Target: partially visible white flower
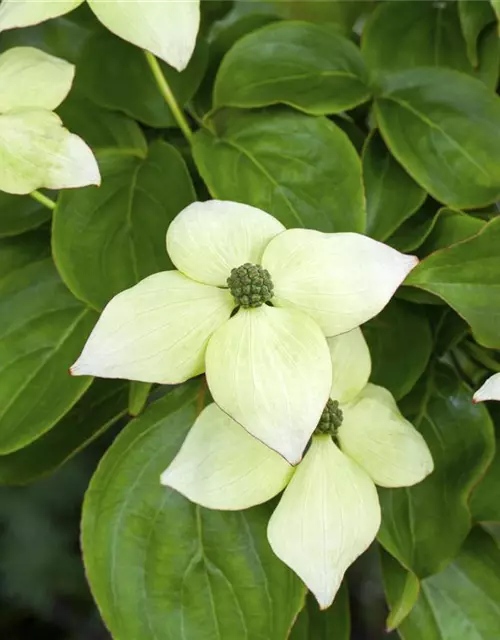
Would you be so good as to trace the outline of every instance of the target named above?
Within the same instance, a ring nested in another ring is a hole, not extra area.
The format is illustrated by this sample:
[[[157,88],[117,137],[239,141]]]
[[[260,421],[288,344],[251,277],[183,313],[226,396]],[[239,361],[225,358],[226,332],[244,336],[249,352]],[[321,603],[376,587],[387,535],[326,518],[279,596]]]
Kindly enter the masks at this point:
[[[70,90],[74,75],[74,66],[67,62],[30,47],[20,47],[11,49],[0,55],[0,191],[16,194],[27,194],[42,187],[56,189],[78,187],[100,183],[99,168],[91,150],[82,139],[66,130],[53,110],[59,106]]]
[[[500,401],[500,373],[496,373],[487,379],[484,383],[475,393],[473,397],[473,402],[477,403],[488,400],[496,400]]]
[[[186,67],[193,53],[200,22],[199,0],[88,0],[88,4],[99,20],[112,32],[123,39],[156,55],[180,71]],[[0,32],[9,29],[34,25],[65,14],[82,4],[85,0],[3,0],[0,6]]]
[[[303,460],[294,469],[275,453],[254,439],[214,404],[205,408],[192,427],[179,453],[161,477],[161,483],[175,489],[194,502],[211,509],[234,510],[244,509],[268,500],[287,487],[269,522],[268,539],[276,555],[298,574],[315,596],[322,608],[328,607],[333,601],[347,568],[371,544],[380,526],[380,509],[375,484],[386,487],[410,486],[423,480],[433,469],[432,457],[424,439],[400,413],[392,396],[386,389],[367,383],[371,367],[369,352],[360,329],[328,340],[334,369],[331,398],[340,402],[340,412],[335,401],[329,402]]]
[[[167,250],[178,271],[158,272],[115,297],[105,308],[80,357],[71,370],[74,375],[92,375],[174,385],[206,371],[209,388],[217,404],[258,439],[285,457],[292,464],[298,462],[328,400],[332,373],[326,337],[346,332],[373,317],[385,306],[417,260],[365,236],[352,233],[329,234],[303,229],[285,230],[280,222],[260,209],[241,204],[214,200],[190,205],[175,218],[167,232]]]

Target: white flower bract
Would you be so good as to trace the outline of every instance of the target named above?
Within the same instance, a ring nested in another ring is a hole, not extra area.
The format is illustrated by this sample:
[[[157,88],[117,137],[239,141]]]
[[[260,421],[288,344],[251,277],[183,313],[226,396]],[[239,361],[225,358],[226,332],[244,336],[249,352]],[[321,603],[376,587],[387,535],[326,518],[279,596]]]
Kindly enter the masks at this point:
[[[27,194],[41,187],[57,189],[73,188],[100,183],[99,168],[91,150],[82,139],[66,130],[58,116],[53,112],[67,96],[73,82],[74,66],[67,62],[30,47],[16,47],[0,55],[0,84],[2,91],[0,98],[0,190],[14,194]]]
[[[175,68],[180,71],[186,67],[193,53],[200,22],[199,0],[87,0],[90,8],[105,27],[121,38],[156,55]],[[82,4],[85,0],[3,0],[0,7],[0,32],[9,29],[34,25],[70,12]]]
[[[200,415],[188,435],[180,451],[161,477],[162,484],[177,490],[192,501],[212,509],[243,509],[265,501],[287,487],[269,522],[268,537],[275,554],[298,574],[315,596],[323,609],[333,601],[347,568],[371,544],[380,526],[380,508],[375,485],[390,487],[410,486],[423,480],[433,469],[432,457],[424,439],[400,413],[392,396],[387,390],[368,383],[371,365],[369,351],[359,328],[351,332],[328,340],[332,359],[330,365],[334,371],[331,397],[339,400],[344,419],[337,433],[337,445],[329,435],[313,435],[311,445],[299,465],[293,468],[275,453],[252,437],[214,404],[208,406]]]
[[[500,373],[496,373],[487,379],[484,383],[475,393],[473,397],[474,404],[488,400],[495,400],[500,401]]]
[[[328,399],[332,381],[329,348],[326,337],[353,329],[383,309],[416,260],[365,236],[354,234],[328,234],[304,230],[285,230],[281,223],[264,211],[236,202],[214,201],[192,203],[178,215],[167,231],[167,246],[170,257],[179,271],[156,274],[117,296],[108,304],[71,373],[77,375],[89,375],[172,384],[181,382],[204,371],[215,402],[251,434],[294,464],[299,461]],[[269,305],[236,309],[237,305],[226,284],[232,270],[248,263],[260,264],[268,270],[276,292]]]

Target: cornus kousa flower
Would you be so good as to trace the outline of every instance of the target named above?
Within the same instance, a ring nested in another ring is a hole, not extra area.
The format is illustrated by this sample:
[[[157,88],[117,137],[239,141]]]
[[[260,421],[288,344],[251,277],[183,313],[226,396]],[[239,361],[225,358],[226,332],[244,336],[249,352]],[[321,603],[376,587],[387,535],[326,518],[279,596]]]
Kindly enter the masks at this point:
[[[174,219],[167,232],[167,250],[177,270],[155,274],[114,298],[105,309],[71,373],[172,384],[182,382],[204,371],[215,402],[250,433],[293,463],[298,462],[328,399],[332,376],[329,351],[325,336],[339,335],[356,327],[380,311],[417,261],[365,236],[352,233],[327,234],[303,229],[286,230],[278,220],[258,209],[234,202],[213,201],[191,204]]]
[[[156,55],[180,71],[185,68],[194,50],[200,19],[199,0],[87,0],[89,6],[105,27],[121,38]],[[86,0],[2,0],[0,7],[0,32],[9,29],[34,25],[67,13],[81,5]]]
[[[268,500],[287,487],[269,522],[268,539],[276,555],[299,575],[324,609],[332,603],[347,568],[373,541],[379,528],[381,515],[375,484],[385,487],[409,486],[419,482],[433,470],[433,460],[424,439],[400,413],[392,396],[386,389],[367,383],[371,369],[370,354],[360,329],[327,340],[334,370],[331,395],[319,420],[308,450],[299,465],[293,469],[284,459],[251,436],[213,403],[203,410],[190,431],[180,451],[160,479],[163,484],[175,489],[194,502],[211,509],[240,510]]]
[[[488,378],[485,382],[476,392],[473,397],[473,402],[477,403],[488,400],[500,400],[500,373],[497,373]]]
[[[70,90],[75,70],[73,65],[31,47],[12,48],[0,56],[0,190],[14,194],[27,194],[41,187],[58,189],[83,186],[100,183],[99,169],[92,152],[82,139],[66,130],[58,116],[51,111],[60,105]]]

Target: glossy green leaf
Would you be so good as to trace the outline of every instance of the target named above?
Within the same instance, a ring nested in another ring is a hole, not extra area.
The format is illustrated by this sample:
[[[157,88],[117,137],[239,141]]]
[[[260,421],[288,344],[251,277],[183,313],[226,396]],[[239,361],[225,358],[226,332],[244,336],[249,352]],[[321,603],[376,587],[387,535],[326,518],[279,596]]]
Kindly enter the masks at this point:
[[[317,603],[310,593],[306,600],[306,606],[299,614],[288,640],[349,640],[351,636],[349,598],[347,587],[344,583],[338,592],[332,606],[328,609],[324,611],[320,610]]]
[[[387,244],[402,252],[407,253],[416,251],[425,241],[432,231],[440,214],[440,212],[435,201],[427,199],[423,206],[413,215],[404,222],[395,231],[387,240]]]
[[[363,175],[366,197],[367,221],[367,234],[376,239],[382,241],[386,240],[404,221],[415,213],[423,203],[426,197],[426,193],[405,171],[388,150],[378,132],[373,132],[367,140],[362,154]]]
[[[444,208],[442,208],[438,213],[430,233],[421,248],[421,255],[428,255],[439,250],[463,241],[477,235],[486,225],[485,221],[462,212]]]
[[[472,392],[456,375],[450,368],[432,367],[400,405],[406,416],[424,437],[432,453],[435,467],[434,472],[418,485],[404,489],[381,489],[379,493],[383,517],[378,540],[401,564],[421,578],[442,570],[457,553],[470,530],[471,520],[467,502],[471,492],[490,464],[494,450],[493,426],[485,407],[472,404]],[[443,523],[450,523],[444,536]]]
[[[309,116],[285,109],[273,109],[261,112],[223,111],[217,120],[217,134],[203,129],[194,135],[193,152],[197,166],[213,197],[243,202],[260,208],[274,215],[287,227],[303,227],[327,231],[363,231],[365,223],[364,201],[359,158],[346,135],[326,118]]]
[[[0,454],[10,453],[25,446],[51,429],[76,402],[90,384],[90,377],[72,378],[67,371],[80,352],[97,318],[96,314],[84,306],[71,295],[61,281],[50,259],[27,261],[26,249],[20,248],[21,257],[13,257],[11,269],[4,263],[6,275],[0,282]]]
[[[472,515],[476,522],[496,522],[500,523],[500,502],[499,498],[500,476],[500,408],[497,403],[491,402],[488,407],[495,423],[496,441],[495,455],[491,464],[483,477],[477,485],[474,490],[471,497],[470,504]]]
[[[174,217],[195,198],[193,187],[185,164],[177,150],[163,141],[157,141],[150,146],[148,154],[144,160],[133,155],[122,153],[104,154],[101,159],[102,186],[98,189],[88,188],[62,193],[54,216],[53,237],[53,251],[57,266],[66,284],[77,297],[97,308],[102,308],[112,297],[150,274],[173,268],[166,252],[165,239],[168,226]]]
[[[364,0],[350,0],[347,2],[335,0],[331,2],[321,2],[306,0],[274,0],[271,4],[273,5],[278,14],[289,19],[300,20],[306,20],[312,22],[317,22],[322,24],[329,23],[333,23],[339,30],[347,35],[350,35],[355,23],[362,15],[370,12],[373,8],[373,4]]]
[[[433,345],[430,325],[424,311],[417,306],[398,300],[392,300],[386,308],[377,316],[363,326],[363,334],[367,341],[372,358],[372,367],[371,382],[389,389],[397,400],[410,392],[427,367],[432,350]]]
[[[82,10],[80,9],[75,12],[50,20],[34,26],[10,30],[2,32],[0,39],[0,52],[14,47],[29,46],[37,48],[57,57],[76,63],[80,56],[82,48],[86,40],[91,34],[94,27],[98,24],[96,20],[87,21],[76,18],[77,14],[81,16]]]
[[[0,456],[0,484],[27,484],[51,473],[100,435],[126,413],[128,385],[125,381],[112,381],[96,380],[71,410],[49,431],[24,448],[7,455]]]
[[[146,383],[134,381],[130,382],[128,402],[128,409],[131,416],[137,416],[143,411],[146,405],[153,385],[150,383]]]
[[[3,239],[0,242],[0,293],[3,287],[7,290],[9,286],[9,281],[16,273],[32,263],[44,261],[50,256],[50,240],[49,236],[41,231],[34,231],[21,236]]]
[[[38,227],[49,220],[52,212],[29,196],[16,196],[2,192],[0,192],[0,237],[7,237],[23,233],[27,231]]]
[[[119,111],[151,127],[173,127],[177,126],[172,114],[159,91],[145,57],[141,50],[108,32],[93,34],[86,42],[81,58],[75,83],[79,92],[100,106]],[[193,56],[185,71],[179,73],[165,63],[159,62],[162,70],[180,106],[186,104],[194,94],[202,79],[207,63],[206,44],[200,40]]]
[[[405,640],[497,640],[500,627],[500,550],[489,534],[477,527],[472,531],[455,559],[441,572],[422,581],[420,596],[416,605],[398,629],[400,636]],[[389,557],[385,557],[383,564],[384,581],[390,605],[398,596],[398,585],[404,577],[405,570]]]
[[[435,252],[422,261],[410,275],[406,283],[439,296],[468,322],[478,342],[489,347],[500,347],[500,253],[498,249],[500,242],[500,218],[496,218],[482,228],[480,232],[469,239],[447,248]]]
[[[405,571],[397,561],[384,551],[380,549],[383,572],[384,584],[388,599],[390,609],[386,624],[388,630],[392,630],[398,628],[414,607],[418,599],[420,592],[420,582],[416,576],[410,571]]]
[[[495,15],[489,0],[458,0],[458,14],[463,35],[466,42],[468,58],[472,65],[476,68],[479,62],[478,51],[478,39],[481,33],[488,24],[495,21]]]
[[[424,206],[419,212],[404,223],[388,240],[388,244],[404,252],[413,251],[419,248],[419,256],[425,256],[437,250],[467,239],[479,233],[486,223],[485,221],[462,212],[444,207],[434,212],[429,208]]]
[[[94,152],[105,149],[118,149],[128,150],[142,156],[147,155],[147,143],[139,125],[133,120],[120,113],[110,111],[97,106],[89,100],[72,93],[57,110],[66,127],[72,132],[82,137]]]
[[[153,637],[234,640],[285,639],[298,612],[303,606],[304,588],[294,574],[273,555],[265,536],[270,510],[268,505],[240,512],[222,512],[205,510],[189,502],[179,494],[160,485],[159,476],[176,454],[199,409],[200,382],[195,381],[177,388],[149,407],[143,415],[131,422],[115,441],[102,461],[91,483],[85,499],[82,527],[84,558],[90,585],[103,617],[113,636],[122,640],[145,640]]]
[[[310,23],[285,21],[274,23],[251,33],[239,40],[224,58],[218,72],[214,89],[214,106],[219,107],[227,106],[245,108],[261,107],[279,103],[284,103],[307,113],[318,115],[337,113],[353,108],[369,99],[368,74],[358,48],[350,41],[339,34],[335,27],[328,25],[322,26]]]
[[[500,98],[491,92],[480,82],[463,74],[443,68],[418,68],[387,75],[381,83],[380,92],[375,108],[377,120],[383,136],[391,151],[412,177],[439,201],[457,209],[484,206],[497,200],[500,196]]]
[[[459,15],[458,2],[425,2],[414,1],[380,3],[368,22],[362,36],[362,53],[367,63],[372,69],[384,72],[401,70],[424,66],[435,66],[446,67],[479,77],[489,86],[494,87],[498,78],[498,57],[499,53],[498,40],[492,33],[482,36],[478,42],[479,31],[475,35],[475,46],[476,58],[474,62],[470,62],[468,54],[470,47],[463,36]],[[473,4],[481,4],[481,0],[475,0]]]

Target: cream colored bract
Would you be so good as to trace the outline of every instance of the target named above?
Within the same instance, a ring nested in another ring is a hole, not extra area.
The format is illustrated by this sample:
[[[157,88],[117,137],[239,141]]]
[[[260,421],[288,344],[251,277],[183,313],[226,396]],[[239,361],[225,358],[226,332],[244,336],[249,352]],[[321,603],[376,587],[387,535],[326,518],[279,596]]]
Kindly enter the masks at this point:
[[[192,55],[195,45],[200,22],[199,0],[88,0],[89,6],[105,27],[118,36],[137,46],[149,51],[180,71],[186,67]],[[9,29],[34,25],[67,13],[82,4],[86,0],[3,0],[0,7],[0,32]]]
[[[179,271],[156,274],[117,296],[108,304],[73,369],[72,374],[131,379],[166,384],[179,383],[204,371],[215,402],[259,440],[278,452],[293,464],[299,461],[327,401],[332,383],[332,372],[327,337],[353,329],[380,311],[417,261],[363,235],[349,233],[328,234],[301,229],[287,231],[279,221],[263,211],[243,204],[214,200],[190,205],[175,218],[167,233],[167,251]],[[231,270],[247,263],[258,264],[268,270],[275,290],[271,303],[253,308],[238,308],[226,284]]]
[[[331,397],[340,401],[344,420],[337,434],[338,446],[329,435],[314,435],[305,457],[295,469],[276,454],[250,436],[213,403],[202,412],[189,433],[178,455],[162,475],[161,483],[177,490],[194,502],[211,509],[244,509],[265,501],[278,493],[289,483],[268,525],[268,539],[276,555],[296,572],[314,594],[323,609],[332,603],[347,568],[374,540],[380,524],[380,510],[375,484],[387,487],[409,486],[418,483],[433,470],[433,460],[424,439],[400,413],[392,396],[386,389],[367,383],[371,367],[369,352],[360,329],[328,340],[334,373]]]
[[[500,373],[496,373],[487,379],[484,383],[475,393],[472,400],[476,403],[488,400],[495,400],[500,401]]]
[[[0,190],[13,194],[27,194],[42,187],[56,189],[73,188],[100,183],[100,175],[96,161],[90,149],[81,138],[69,132],[64,128],[60,119],[53,111],[64,100],[72,85],[75,67],[67,62],[30,47],[19,47],[11,49],[0,55],[0,85],[2,89],[0,95]]]

